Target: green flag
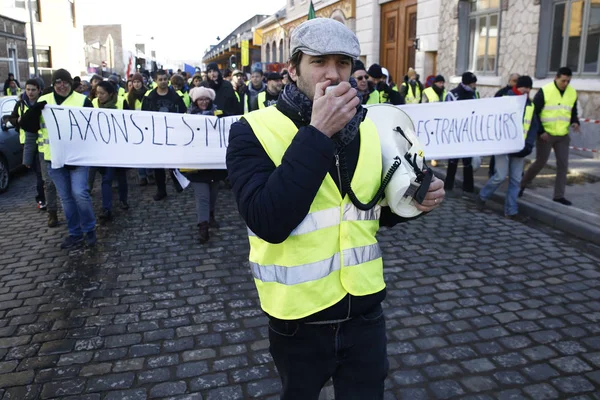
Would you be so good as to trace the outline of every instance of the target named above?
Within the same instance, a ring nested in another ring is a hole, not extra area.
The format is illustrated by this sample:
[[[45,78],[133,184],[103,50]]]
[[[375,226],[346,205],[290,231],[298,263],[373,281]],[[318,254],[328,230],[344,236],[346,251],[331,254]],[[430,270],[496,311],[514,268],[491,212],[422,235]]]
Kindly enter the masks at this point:
[[[313,5],[312,0],[310,2],[308,14],[308,20],[310,20],[316,18],[315,10]]]

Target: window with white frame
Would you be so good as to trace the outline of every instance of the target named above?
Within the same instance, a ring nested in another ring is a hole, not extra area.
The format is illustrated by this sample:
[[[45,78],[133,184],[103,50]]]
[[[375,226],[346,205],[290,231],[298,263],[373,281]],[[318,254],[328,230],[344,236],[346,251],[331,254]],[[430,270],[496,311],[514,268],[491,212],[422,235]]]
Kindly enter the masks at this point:
[[[596,75],[600,73],[599,53],[600,49],[600,2],[596,0],[565,0],[553,2],[549,63],[548,68],[549,72],[556,72],[561,66],[568,66],[576,75]]]
[[[36,51],[38,67],[43,68],[52,68],[51,57],[51,52],[50,47],[36,47]],[[28,61],[31,67],[33,64],[33,53],[32,48],[28,48]]]
[[[497,70],[499,37],[500,27],[500,0],[470,0],[469,25],[469,37],[468,70],[482,74],[495,74]]]

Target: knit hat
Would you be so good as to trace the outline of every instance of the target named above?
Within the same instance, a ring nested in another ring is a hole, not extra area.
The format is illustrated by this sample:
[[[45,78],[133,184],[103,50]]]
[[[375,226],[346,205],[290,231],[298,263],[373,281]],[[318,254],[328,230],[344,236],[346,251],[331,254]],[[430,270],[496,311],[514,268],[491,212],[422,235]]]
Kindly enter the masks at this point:
[[[137,80],[143,83],[144,83],[144,79],[142,75],[139,72],[134,74],[133,75],[131,79],[132,81],[136,81]]]
[[[445,82],[445,78],[441,75],[437,75],[434,79],[433,81],[434,83],[439,82]]]
[[[197,100],[202,97],[208,98],[212,101],[214,101],[216,96],[216,94],[214,90],[210,88],[202,87],[195,87],[190,90],[189,93],[193,103],[196,103]]]
[[[67,70],[63,69],[58,69],[53,73],[52,78],[52,82],[53,86],[55,84],[57,80],[65,81],[69,83],[71,85],[73,85],[73,80],[71,75]]]
[[[207,65],[206,72],[210,72],[212,70],[216,70],[214,71],[220,72],[219,68],[217,63],[213,62]]]
[[[365,66],[363,62],[359,60],[356,60],[354,63],[352,71],[352,73],[353,75],[356,71],[363,70],[366,72],[366,70]]]
[[[119,79],[116,75],[112,75],[108,77],[108,81],[113,82],[111,83],[119,84]]]
[[[379,79],[383,77],[383,74],[381,66],[378,64],[374,64],[370,66],[367,72],[370,77],[377,79]]]
[[[283,79],[281,75],[279,73],[273,72],[268,74],[267,75],[267,81],[276,80],[281,80]]]
[[[477,77],[471,72],[466,72],[462,74],[462,80],[461,80],[464,85],[469,85],[477,82]]]
[[[356,60],[360,54],[360,46],[359,41],[355,33],[340,22],[330,18],[314,18],[301,24],[293,30],[290,40],[291,57],[300,52],[312,56],[335,55],[341,55],[348,56]]]
[[[529,76],[520,76],[517,80],[516,86],[514,87],[519,88],[532,88],[533,86],[532,78]]]

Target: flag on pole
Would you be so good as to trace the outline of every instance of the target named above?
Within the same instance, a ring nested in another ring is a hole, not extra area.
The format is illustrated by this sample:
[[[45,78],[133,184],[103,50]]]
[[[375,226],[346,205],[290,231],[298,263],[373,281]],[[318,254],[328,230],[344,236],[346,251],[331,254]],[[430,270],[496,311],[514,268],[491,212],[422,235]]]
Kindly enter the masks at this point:
[[[308,20],[310,20],[316,18],[315,10],[313,5],[312,0],[311,0],[309,6],[308,16]]]

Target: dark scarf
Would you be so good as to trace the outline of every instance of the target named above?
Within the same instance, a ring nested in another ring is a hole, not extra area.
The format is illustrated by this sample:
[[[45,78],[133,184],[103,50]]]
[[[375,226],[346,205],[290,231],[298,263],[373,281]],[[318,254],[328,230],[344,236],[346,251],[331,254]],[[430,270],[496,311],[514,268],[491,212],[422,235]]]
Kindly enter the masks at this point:
[[[441,102],[445,100],[442,98],[443,93],[445,89],[444,88],[440,88],[434,84],[431,86],[435,93],[439,96]]]
[[[310,124],[312,113],[313,101],[300,91],[295,83],[291,82],[286,85],[280,95],[277,105],[278,109],[288,116],[299,116],[302,124],[306,125]],[[357,112],[348,124],[339,132],[335,134],[332,138],[335,142],[338,148],[344,147],[354,139],[359,131],[359,127],[366,115],[368,109],[362,108],[362,94],[357,91],[359,100],[359,104],[357,107]],[[350,77],[350,83],[353,88],[357,88],[356,80]]]
[[[116,93],[111,96],[107,102],[103,103],[101,103],[98,98],[98,104],[99,108],[108,109],[117,109],[117,104],[118,96]]]

